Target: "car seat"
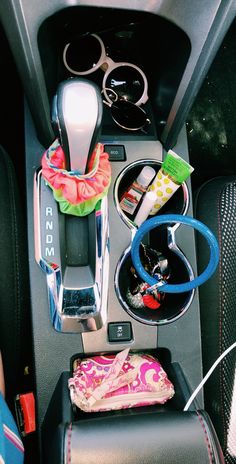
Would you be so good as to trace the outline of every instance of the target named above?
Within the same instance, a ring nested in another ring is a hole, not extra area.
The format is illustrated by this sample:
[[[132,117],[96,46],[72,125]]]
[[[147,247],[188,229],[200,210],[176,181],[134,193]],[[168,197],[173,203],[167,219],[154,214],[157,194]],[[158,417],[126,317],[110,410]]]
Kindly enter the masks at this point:
[[[14,395],[23,391],[25,380],[25,366],[29,366],[32,351],[30,339],[29,297],[27,268],[28,264],[27,257],[27,250],[26,227],[23,219],[24,217],[22,208],[20,204],[20,198],[17,186],[17,181],[13,165],[5,150],[0,145],[0,212],[1,216],[0,239],[0,255],[1,265],[0,288],[0,346],[2,354],[4,369],[6,389],[6,398],[10,406]]]
[[[196,217],[210,227],[218,239],[221,253],[219,266],[213,277],[199,288],[201,319],[203,365],[205,374],[220,354],[236,341],[236,205],[236,176],[222,176],[210,180],[203,184],[196,195],[195,209]],[[205,408],[212,420],[222,446],[226,463],[236,463],[236,350],[234,349],[224,358],[208,380],[204,388]],[[199,236],[197,240],[198,272],[201,272],[206,265],[208,258],[205,253],[204,239]]]

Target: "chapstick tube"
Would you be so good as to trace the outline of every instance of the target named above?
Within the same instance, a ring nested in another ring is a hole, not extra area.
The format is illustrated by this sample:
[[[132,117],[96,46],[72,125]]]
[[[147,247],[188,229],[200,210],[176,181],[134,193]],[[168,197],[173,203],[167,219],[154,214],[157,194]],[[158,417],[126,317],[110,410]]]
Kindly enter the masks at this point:
[[[134,222],[138,227],[146,220],[150,213],[156,202],[156,193],[153,191],[148,191],[144,196],[142,202],[142,203],[136,216],[134,220]]]
[[[194,170],[194,168],[173,151],[169,150],[163,163],[162,162],[162,166],[158,172],[151,185],[149,186],[148,191],[154,192],[156,196],[156,200],[152,208],[149,212],[149,215],[155,215],[161,208],[172,196],[181,185],[191,174]]]

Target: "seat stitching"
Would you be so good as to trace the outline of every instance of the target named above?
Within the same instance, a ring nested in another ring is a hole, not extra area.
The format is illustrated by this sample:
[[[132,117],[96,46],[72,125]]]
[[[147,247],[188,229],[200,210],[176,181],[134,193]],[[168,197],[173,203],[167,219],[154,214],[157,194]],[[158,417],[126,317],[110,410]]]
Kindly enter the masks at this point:
[[[219,271],[219,279],[220,283],[219,288],[219,355],[221,355],[223,347],[222,346],[222,326],[223,322],[222,320],[223,316],[222,311],[222,290],[221,285],[223,272],[222,274],[222,243],[221,220],[220,207],[221,205],[222,197],[224,189],[223,188],[217,198],[218,220],[218,228],[219,246],[220,250]],[[223,377],[222,364],[221,362],[219,367],[220,387],[220,401],[221,405],[220,409],[223,423],[223,431],[224,435],[223,440],[225,445],[225,423],[223,411]]]
[[[20,312],[20,294],[19,271],[19,249],[17,229],[16,210],[14,191],[14,182],[11,169],[11,164],[5,155],[4,151],[4,160],[6,164],[6,170],[10,186],[9,193],[11,207],[10,209],[12,220],[12,232],[11,230],[12,237],[12,241],[13,255],[16,259],[13,259],[14,273],[15,288],[16,292],[13,292],[14,296],[15,303],[14,310],[16,319],[16,323],[15,328],[17,334],[15,342],[16,342],[16,346],[17,352],[19,352],[20,344],[20,339],[21,331],[20,327],[21,323]]]
[[[205,442],[207,446],[208,457],[209,459],[210,464],[213,464],[213,460],[212,449],[208,435],[208,433],[205,426],[202,416],[200,415],[198,411],[196,411],[196,413],[203,431],[204,433]]]
[[[72,423],[70,423],[68,429],[68,436],[67,453],[67,464],[71,464],[71,443],[72,439],[71,441],[72,433]]]
[[[220,398],[221,406],[220,408],[223,425],[223,443],[225,449],[227,442],[227,429],[225,416],[224,411],[224,398],[223,377],[224,365],[222,361],[219,366],[220,388]],[[222,256],[221,258],[222,250],[222,233],[221,212],[221,208],[220,208],[223,195],[227,188],[230,183],[226,184],[218,196],[218,228],[219,244],[221,252],[220,254],[219,269],[220,281],[221,283],[223,278],[222,265]],[[219,346],[219,355],[224,351],[225,347],[223,342],[224,342],[222,334],[223,332],[223,316],[222,293],[222,286],[220,283],[219,288]],[[232,183],[235,185],[235,182]]]

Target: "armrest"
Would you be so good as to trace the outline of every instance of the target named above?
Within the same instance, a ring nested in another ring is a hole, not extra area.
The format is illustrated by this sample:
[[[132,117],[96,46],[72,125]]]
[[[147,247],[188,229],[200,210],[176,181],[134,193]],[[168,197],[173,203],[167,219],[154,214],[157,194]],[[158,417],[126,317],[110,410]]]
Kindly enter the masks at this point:
[[[150,407],[150,412],[139,410],[135,410],[124,413],[124,411],[108,417],[102,416],[84,418],[76,422],[67,424],[63,427],[59,426],[56,433],[57,444],[53,446],[46,462],[82,464],[114,464],[114,462],[125,464],[135,464],[139,463],[146,464],[181,464],[185,463],[198,464],[213,463],[217,464],[224,463],[222,452],[217,438],[209,417],[204,411],[180,412],[175,411],[161,412],[152,411]]]

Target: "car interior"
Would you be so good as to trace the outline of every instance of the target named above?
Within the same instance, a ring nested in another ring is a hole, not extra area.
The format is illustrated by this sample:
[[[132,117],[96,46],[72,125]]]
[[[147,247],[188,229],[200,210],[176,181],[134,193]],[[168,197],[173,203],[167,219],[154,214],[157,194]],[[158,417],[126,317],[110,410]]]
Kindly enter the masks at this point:
[[[147,1],[95,0],[1,0],[0,13],[2,112],[0,135],[0,206],[1,210],[0,257],[3,266],[0,282],[0,328],[7,403],[15,419],[24,444],[26,464],[113,464],[236,463],[236,180],[235,128],[236,116],[236,4],[234,0],[178,0]]]

